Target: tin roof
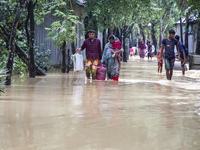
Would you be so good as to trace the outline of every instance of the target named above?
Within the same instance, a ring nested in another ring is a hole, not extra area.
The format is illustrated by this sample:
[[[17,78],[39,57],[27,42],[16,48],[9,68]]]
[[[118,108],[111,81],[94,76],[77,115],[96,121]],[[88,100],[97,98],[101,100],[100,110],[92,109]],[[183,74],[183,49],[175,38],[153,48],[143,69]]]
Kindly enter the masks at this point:
[[[195,15],[191,14],[189,17],[189,22],[191,23],[197,21],[197,17]],[[184,18],[182,18],[182,23],[185,24],[186,23],[186,19]],[[178,21],[173,25],[180,24],[180,20]]]
[[[85,0],[78,0],[77,3],[82,6],[85,6]]]

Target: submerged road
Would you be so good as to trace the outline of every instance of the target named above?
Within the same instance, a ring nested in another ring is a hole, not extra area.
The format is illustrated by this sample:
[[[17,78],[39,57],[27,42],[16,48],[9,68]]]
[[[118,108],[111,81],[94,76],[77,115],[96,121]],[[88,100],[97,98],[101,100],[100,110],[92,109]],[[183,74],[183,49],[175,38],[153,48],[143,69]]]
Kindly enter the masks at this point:
[[[72,72],[65,74],[52,73],[45,77],[39,77],[32,79],[26,77],[20,78],[15,77],[12,86],[6,88],[6,93],[0,96],[0,150],[200,150],[200,72],[196,71],[187,71],[186,76],[182,76],[180,71],[175,71],[173,81],[166,81],[165,73],[161,74],[157,74],[157,65],[156,61],[141,60],[137,57],[123,64],[119,82],[107,81],[85,81],[84,72]]]

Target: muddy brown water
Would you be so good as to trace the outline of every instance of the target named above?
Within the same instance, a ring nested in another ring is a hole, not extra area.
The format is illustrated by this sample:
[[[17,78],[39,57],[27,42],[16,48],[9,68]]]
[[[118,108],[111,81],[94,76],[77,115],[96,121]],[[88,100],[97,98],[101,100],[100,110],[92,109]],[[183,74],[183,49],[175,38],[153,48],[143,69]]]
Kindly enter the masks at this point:
[[[71,72],[67,74],[52,73],[45,77],[39,77],[32,79],[25,77],[20,78],[14,77],[12,86],[6,88],[6,93],[0,96],[0,150],[200,150],[200,72],[196,71],[187,71],[185,77],[181,75],[181,71],[175,71],[173,81],[167,81],[164,74],[157,74],[157,65],[156,60],[150,61],[137,58],[133,58],[127,63],[123,63],[122,69],[119,82],[107,81],[85,81],[84,72]]]

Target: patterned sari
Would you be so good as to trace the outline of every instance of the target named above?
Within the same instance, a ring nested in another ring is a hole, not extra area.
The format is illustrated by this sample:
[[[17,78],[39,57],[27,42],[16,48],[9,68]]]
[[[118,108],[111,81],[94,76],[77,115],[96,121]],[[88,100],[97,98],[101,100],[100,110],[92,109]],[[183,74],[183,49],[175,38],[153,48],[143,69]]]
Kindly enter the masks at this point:
[[[119,75],[119,65],[120,67],[118,59],[117,60],[117,67],[118,68],[114,69],[115,65],[115,58],[111,56],[113,55],[113,54],[110,49],[109,46],[109,44],[111,48],[112,46],[112,44],[111,43],[107,43],[104,49],[102,59],[102,63],[106,64],[107,70],[107,79],[111,79],[115,81],[118,81]]]

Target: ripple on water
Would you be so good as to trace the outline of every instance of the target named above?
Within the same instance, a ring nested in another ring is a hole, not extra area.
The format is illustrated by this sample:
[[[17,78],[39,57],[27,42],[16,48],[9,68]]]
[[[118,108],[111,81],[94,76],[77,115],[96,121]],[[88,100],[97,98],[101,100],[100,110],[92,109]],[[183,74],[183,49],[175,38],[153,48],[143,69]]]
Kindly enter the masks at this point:
[[[156,81],[152,80],[153,81],[149,80],[145,80],[131,79],[120,79],[119,83],[120,85],[127,84],[143,83],[155,83],[165,86],[172,86],[183,89],[192,90],[200,90],[200,86],[199,82],[178,82],[174,80],[170,81],[166,80],[160,80]]]

